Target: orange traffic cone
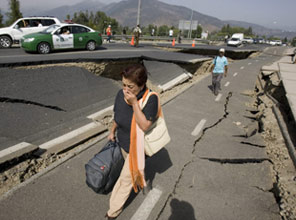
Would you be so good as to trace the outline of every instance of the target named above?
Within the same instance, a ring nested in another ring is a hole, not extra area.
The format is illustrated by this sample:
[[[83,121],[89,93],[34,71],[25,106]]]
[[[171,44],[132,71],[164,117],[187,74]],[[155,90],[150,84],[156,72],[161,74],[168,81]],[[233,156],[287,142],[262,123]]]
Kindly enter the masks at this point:
[[[193,40],[192,47],[195,47],[195,40]]]
[[[130,45],[133,46],[134,46],[134,36],[132,36],[132,39]]]
[[[172,46],[174,47],[175,45],[175,38],[173,38]]]

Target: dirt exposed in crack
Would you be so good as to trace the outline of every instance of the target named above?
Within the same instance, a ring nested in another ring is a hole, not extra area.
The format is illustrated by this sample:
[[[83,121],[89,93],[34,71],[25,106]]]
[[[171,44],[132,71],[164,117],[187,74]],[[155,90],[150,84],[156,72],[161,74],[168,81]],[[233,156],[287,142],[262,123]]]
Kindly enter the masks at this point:
[[[49,166],[63,158],[76,149],[74,148],[69,151],[62,154],[51,154],[41,157],[32,154],[28,154],[0,165],[0,196],[2,195],[14,187],[27,180],[36,174],[42,171]],[[129,64],[139,62],[136,60],[134,61],[123,62],[97,63],[92,62],[82,63],[75,63],[53,64],[40,65],[21,67],[17,67],[17,69],[23,68],[28,69],[33,69],[46,68],[56,66],[85,68],[93,74],[108,77],[118,82],[119,79],[115,77],[110,77],[111,73],[119,75],[118,72]],[[205,77],[209,75],[209,71],[210,61],[206,61],[197,69],[192,78],[184,82],[165,92],[161,92],[158,87],[148,80],[147,86],[153,90],[160,93],[161,104],[165,103],[174,98],[175,96],[180,94]],[[99,121],[109,129],[113,118],[110,114]],[[89,143],[93,139],[90,139],[78,146]]]
[[[283,114],[287,113],[286,118],[289,118],[288,105],[283,98],[285,94],[284,90],[278,77],[276,72],[272,73],[263,73],[259,75],[255,90],[253,94],[249,94],[253,100],[249,105],[250,108],[254,109],[253,113],[259,124],[259,130],[264,140],[267,154],[272,164],[273,184],[273,188],[271,191],[274,195],[279,205],[282,219],[296,219],[296,175],[295,168],[291,159],[277,120],[271,108],[276,104],[271,100],[274,99],[279,101],[284,110]],[[286,122],[288,126],[292,127],[291,122]]]

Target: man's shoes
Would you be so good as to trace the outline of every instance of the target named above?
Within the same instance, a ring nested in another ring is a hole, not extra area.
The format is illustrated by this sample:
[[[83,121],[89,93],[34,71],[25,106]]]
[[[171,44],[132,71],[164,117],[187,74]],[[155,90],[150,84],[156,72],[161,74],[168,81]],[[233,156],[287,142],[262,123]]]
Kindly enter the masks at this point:
[[[217,96],[218,95],[218,91],[214,91],[214,95]]]

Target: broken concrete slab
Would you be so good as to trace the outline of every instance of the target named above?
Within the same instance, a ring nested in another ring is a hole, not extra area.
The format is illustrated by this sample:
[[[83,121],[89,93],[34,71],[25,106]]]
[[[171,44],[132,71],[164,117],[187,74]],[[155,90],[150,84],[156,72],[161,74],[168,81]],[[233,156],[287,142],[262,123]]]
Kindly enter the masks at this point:
[[[144,60],[144,64],[147,69],[148,73],[148,77],[154,84],[159,85],[159,88],[163,91],[169,90],[170,89],[179,84],[184,82],[190,78],[192,77],[192,75],[186,71],[186,70],[175,64],[171,63],[160,62],[154,61],[150,61]],[[165,73],[170,73],[168,74],[163,74]]]
[[[279,63],[280,72],[291,72],[296,74],[296,66],[295,64]]]
[[[279,73],[281,78],[287,80],[291,80],[296,81],[296,69],[295,72],[288,72],[282,71]]]
[[[282,79],[283,85],[287,94],[296,95],[295,84],[296,86],[296,81],[291,80],[287,79],[283,79],[283,81]]]

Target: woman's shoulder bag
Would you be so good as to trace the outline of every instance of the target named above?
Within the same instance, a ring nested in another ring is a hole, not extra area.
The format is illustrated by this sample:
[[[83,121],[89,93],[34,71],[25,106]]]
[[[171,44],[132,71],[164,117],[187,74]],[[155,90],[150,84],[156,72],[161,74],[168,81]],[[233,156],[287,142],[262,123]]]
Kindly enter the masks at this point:
[[[147,130],[144,135],[145,147],[144,145],[145,153],[146,155],[151,156],[158,152],[161,149],[170,142],[171,139],[162,113],[160,102],[160,100],[157,93],[149,91],[144,101],[140,102],[141,109],[143,109],[147,103],[148,99],[149,99],[150,95],[157,95],[158,99],[158,117],[156,121],[152,124],[148,131]]]

